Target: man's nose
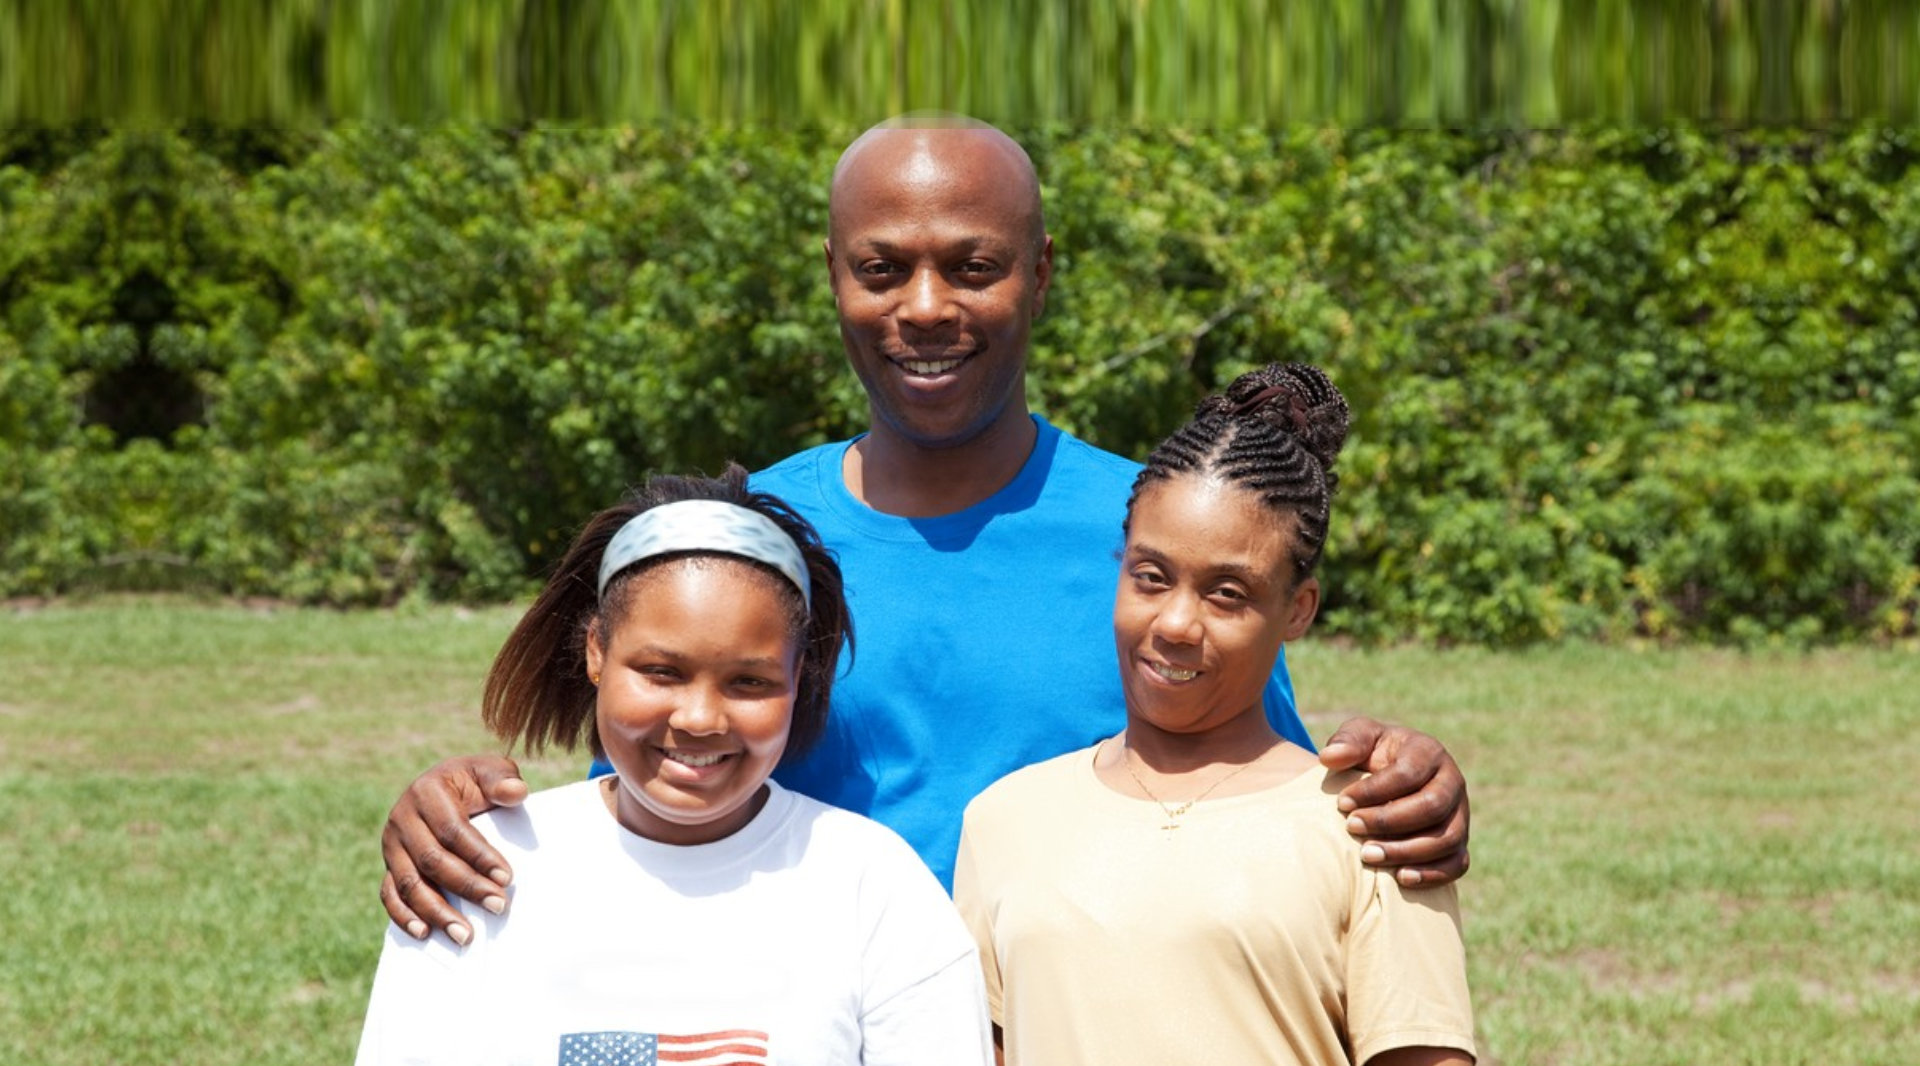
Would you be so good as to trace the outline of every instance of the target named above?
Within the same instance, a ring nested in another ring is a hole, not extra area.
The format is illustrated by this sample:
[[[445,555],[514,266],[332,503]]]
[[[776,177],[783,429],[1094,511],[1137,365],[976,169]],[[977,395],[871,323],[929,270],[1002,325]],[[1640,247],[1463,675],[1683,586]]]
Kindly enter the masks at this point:
[[[952,317],[951,289],[938,270],[923,268],[915,271],[905,287],[899,314],[901,321],[922,329],[933,329],[948,323]]]

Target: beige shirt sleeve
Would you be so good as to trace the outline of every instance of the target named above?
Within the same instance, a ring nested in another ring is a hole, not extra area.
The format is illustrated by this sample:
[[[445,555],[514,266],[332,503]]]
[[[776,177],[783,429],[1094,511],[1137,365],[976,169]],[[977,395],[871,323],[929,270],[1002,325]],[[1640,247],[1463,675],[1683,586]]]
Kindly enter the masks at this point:
[[[1456,891],[1453,885],[1407,890],[1388,873],[1365,868],[1355,880],[1347,949],[1348,1034],[1357,1062],[1363,1063],[1388,1050],[1411,1047],[1442,1047],[1474,1054],[1473,1025]]]
[[[992,908],[983,898],[972,832],[972,821],[970,817],[963,827],[954,878],[954,901],[977,946],[984,977],[988,1009],[993,1025],[1004,1026],[1004,997],[1002,977],[994,941]]]

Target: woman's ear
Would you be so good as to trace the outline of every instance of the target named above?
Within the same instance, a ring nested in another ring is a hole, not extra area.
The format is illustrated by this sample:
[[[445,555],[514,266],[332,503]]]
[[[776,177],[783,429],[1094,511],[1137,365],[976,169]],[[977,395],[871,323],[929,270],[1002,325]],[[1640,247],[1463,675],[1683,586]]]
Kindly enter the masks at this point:
[[[585,663],[587,676],[597,685],[603,669],[605,656],[599,620],[590,622],[585,641]]]
[[[1320,598],[1320,589],[1317,578],[1310,576],[1296,584],[1291,597],[1283,640],[1289,642],[1298,639],[1308,631],[1316,615]]]

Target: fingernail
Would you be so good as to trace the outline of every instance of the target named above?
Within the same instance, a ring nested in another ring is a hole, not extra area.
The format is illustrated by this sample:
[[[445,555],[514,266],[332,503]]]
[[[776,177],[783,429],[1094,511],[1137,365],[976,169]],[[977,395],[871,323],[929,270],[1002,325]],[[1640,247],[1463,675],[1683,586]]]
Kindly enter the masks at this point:
[[[485,897],[482,901],[482,906],[493,914],[498,915],[502,914],[506,908],[507,902],[503,896],[494,895]]]
[[[407,923],[405,927],[407,934],[417,940],[425,939],[429,932],[428,926],[422,921],[416,919]]]
[[[1356,800],[1351,797],[1344,795],[1337,796],[1336,807],[1342,813],[1349,813],[1356,809],[1358,805]]]
[[[504,886],[508,885],[511,880],[511,872],[504,868],[496,868],[489,872],[489,877],[498,884]]]
[[[449,925],[446,931],[448,936],[458,945],[465,946],[471,938],[471,931],[463,925]]]
[[[1374,844],[1368,844],[1362,846],[1361,855],[1364,864],[1377,864],[1385,861],[1386,855],[1383,848]]]
[[[1397,881],[1404,887],[1416,887],[1422,883],[1422,877],[1417,871],[1407,868],[1403,868],[1396,873]]]
[[[1350,833],[1359,834],[1363,834],[1367,832],[1367,827],[1364,821],[1356,816],[1349,816],[1346,821],[1346,825]]]

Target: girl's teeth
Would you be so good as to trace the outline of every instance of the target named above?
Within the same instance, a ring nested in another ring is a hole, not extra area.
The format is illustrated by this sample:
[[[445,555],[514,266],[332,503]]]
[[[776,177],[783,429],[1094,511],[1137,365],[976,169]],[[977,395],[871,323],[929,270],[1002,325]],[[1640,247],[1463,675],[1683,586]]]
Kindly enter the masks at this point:
[[[946,372],[958,366],[962,360],[927,361],[910,360],[903,363],[909,371],[918,374],[936,374]]]
[[[1161,676],[1172,681],[1189,681],[1198,675],[1196,670],[1180,670],[1154,664],[1153,669]]]
[[[679,752],[667,751],[663,753],[667,758],[685,765],[696,767],[703,767],[713,765],[724,757],[720,754],[696,755]]]

